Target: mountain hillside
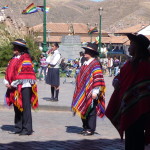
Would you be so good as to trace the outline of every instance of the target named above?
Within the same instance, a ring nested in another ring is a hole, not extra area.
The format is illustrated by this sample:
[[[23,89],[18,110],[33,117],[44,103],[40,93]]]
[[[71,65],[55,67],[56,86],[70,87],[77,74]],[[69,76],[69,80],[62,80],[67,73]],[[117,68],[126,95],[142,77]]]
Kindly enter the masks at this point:
[[[108,31],[112,32],[127,27],[137,24],[146,23],[144,24],[149,24],[150,22],[150,0],[105,0],[101,2],[95,2],[88,0],[47,0],[47,6],[51,6],[49,13],[47,13],[47,22],[55,22],[59,23],[63,22],[65,23],[69,22],[76,23],[88,23],[93,26],[96,24],[99,24],[99,13],[98,9],[99,7],[103,7],[102,18],[102,29]],[[40,12],[32,14],[25,15],[21,14],[22,10],[24,10],[27,6],[33,2],[36,5],[43,5],[43,0],[1,0],[0,5],[1,6],[7,5],[10,7],[9,8],[5,10],[5,14],[13,19],[14,19],[19,23],[30,27],[39,24],[43,22],[42,17],[43,19],[43,15],[42,12]]]

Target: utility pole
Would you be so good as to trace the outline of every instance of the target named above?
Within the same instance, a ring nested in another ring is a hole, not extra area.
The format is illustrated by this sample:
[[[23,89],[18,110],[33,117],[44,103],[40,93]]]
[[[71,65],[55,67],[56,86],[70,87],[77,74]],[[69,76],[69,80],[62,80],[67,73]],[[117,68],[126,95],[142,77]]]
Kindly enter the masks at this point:
[[[47,46],[46,35],[46,0],[44,0],[43,7],[43,51],[45,54],[47,50]]]
[[[102,34],[101,31],[102,27],[101,29],[102,23],[102,14],[103,8],[101,7],[98,9],[99,13],[100,20],[99,25],[99,53],[101,56],[101,38]]]

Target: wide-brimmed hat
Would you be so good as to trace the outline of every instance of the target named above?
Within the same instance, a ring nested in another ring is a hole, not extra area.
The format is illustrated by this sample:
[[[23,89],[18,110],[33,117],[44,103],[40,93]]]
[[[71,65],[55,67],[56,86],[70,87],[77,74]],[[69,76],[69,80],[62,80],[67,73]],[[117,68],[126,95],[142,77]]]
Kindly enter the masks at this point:
[[[98,48],[98,44],[89,42],[87,45],[88,46],[83,46],[82,48],[86,50],[88,50],[95,53],[97,55],[99,55]]]
[[[26,41],[22,39],[17,39],[11,43],[14,45],[16,45],[21,46],[28,49],[27,44],[26,46]]]
[[[150,45],[150,40],[145,36],[141,34],[136,34],[138,35],[129,33],[125,35],[129,38],[130,41],[134,41],[135,42],[142,48],[148,49],[148,48]]]

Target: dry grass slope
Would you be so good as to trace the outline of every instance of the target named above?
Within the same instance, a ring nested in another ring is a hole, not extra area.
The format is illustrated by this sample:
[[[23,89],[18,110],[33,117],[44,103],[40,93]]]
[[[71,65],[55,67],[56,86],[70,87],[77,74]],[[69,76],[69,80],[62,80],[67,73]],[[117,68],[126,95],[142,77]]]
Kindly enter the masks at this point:
[[[134,25],[140,23],[150,23],[150,0],[105,0],[102,2],[93,2],[89,0],[47,0],[47,6],[51,6],[50,12],[48,13],[47,14],[47,22],[72,22],[89,23],[93,25],[95,25],[95,23],[99,23],[99,14],[98,10],[99,6],[104,8],[102,19],[102,29],[105,30],[109,31],[113,31]],[[0,2],[0,6],[4,5],[9,4],[9,9],[5,10],[5,13],[20,22],[25,22],[26,25],[31,26],[36,25],[42,23],[42,16],[43,18],[42,12],[28,15],[22,15],[21,13],[23,9],[31,3],[31,1],[29,0],[20,1],[16,0],[6,0]],[[43,5],[43,1],[32,0],[35,4],[36,5]]]

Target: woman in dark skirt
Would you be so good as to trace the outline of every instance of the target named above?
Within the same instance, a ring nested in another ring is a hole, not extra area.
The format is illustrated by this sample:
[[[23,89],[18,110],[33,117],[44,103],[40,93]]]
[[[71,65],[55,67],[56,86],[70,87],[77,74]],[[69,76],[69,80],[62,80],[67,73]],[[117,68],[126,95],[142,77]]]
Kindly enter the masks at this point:
[[[59,71],[59,67],[61,56],[58,50],[59,46],[58,43],[53,43],[52,46],[52,50],[48,57],[47,56],[47,60],[46,60],[48,64],[48,71],[46,79],[46,83],[50,85],[51,85],[51,96],[50,100],[54,101],[58,101],[59,88],[60,82]]]

